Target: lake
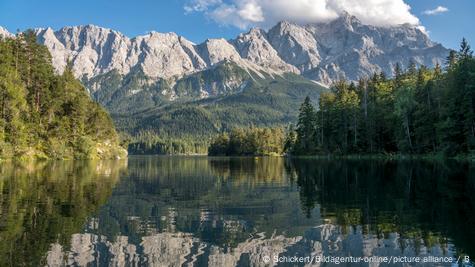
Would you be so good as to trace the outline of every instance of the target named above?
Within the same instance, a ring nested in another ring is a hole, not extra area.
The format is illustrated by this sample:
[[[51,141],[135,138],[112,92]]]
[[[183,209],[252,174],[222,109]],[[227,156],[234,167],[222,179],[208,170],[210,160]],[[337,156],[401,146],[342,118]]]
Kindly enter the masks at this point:
[[[320,266],[473,266],[468,257],[475,257],[475,164],[462,162],[335,160],[268,158],[232,158],[134,156],[125,161],[74,161],[21,164],[0,163],[0,266]]]

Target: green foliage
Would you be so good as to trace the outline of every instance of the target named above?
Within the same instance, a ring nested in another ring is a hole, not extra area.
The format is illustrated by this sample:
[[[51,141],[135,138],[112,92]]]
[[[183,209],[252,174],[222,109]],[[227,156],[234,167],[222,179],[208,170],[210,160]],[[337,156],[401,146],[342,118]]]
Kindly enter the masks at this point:
[[[168,83],[161,79],[156,82],[146,76],[140,68],[133,68],[129,74],[125,75],[121,75],[118,71],[114,70],[108,73],[96,76],[90,79],[83,78],[82,82],[86,87],[91,89],[91,95],[94,99],[113,113],[125,113],[136,112],[168,102],[160,92],[169,88]],[[100,88],[100,90],[94,90],[94,88]]]
[[[312,153],[316,150],[315,126],[315,118],[316,114],[309,97],[306,97],[302,105],[299,110],[300,111],[297,124],[295,145],[293,151],[294,152],[300,154]]]
[[[179,100],[172,102],[164,102],[155,107],[138,112],[129,114],[119,112],[112,115],[119,129],[131,136],[129,148],[129,153],[148,154],[167,154],[171,151],[170,147],[182,147],[171,154],[206,154],[208,150],[202,150],[203,147],[208,147],[208,140],[223,132],[227,132],[235,128],[246,128],[254,125],[258,127],[281,127],[293,121],[297,118],[296,108],[307,95],[314,101],[318,100],[320,93],[326,91],[326,89],[308,80],[293,74],[271,77],[260,77],[255,75],[251,78],[247,72],[232,64],[225,64],[214,70],[217,74],[207,71],[184,78],[177,83],[176,88],[183,86],[182,82],[188,80],[190,86],[194,84],[190,90],[194,92],[196,84],[205,84],[216,78],[220,81],[236,77],[243,80],[248,75],[240,91],[222,92],[220,96],[198,100]],[[150,136],[155,136],[153,141],[149,140]],[[152,148],[151,143],[157,144]]]
[[[251,127],[249,128],[237,128],[233,129],[228,133],[223,133],[214,138],[211,143],[208,150],[208,154],[212,156],[247,156],[280,155],[283,153],[284,136],[284,132],[282,128],[261,128]]]
[[[234,63],[226,61],[212,68],[180,78],[173,77],[169,79],[161,79],[155,80],[147,76],[140,67],[133,68],[127,75],[122,75],[116,70],[90,78],[83,77],[82,82],[86,87],[91,89],[91,94],[93,98],[107,108],[111,113],[120,114],[127,114],[139,112],[176,102],[180,103],[202,99],[204,91],[208,91],[214,95],[224,96],[241,91],[240,84],[251,78],[251,74]],[[99,87],[101,90],[94,90]]]
[[[88,158],[116,156],[108,153],[113,150],[118,151],[118,138],[111,119],[105,111],[96,103],[91,100],[87,92],[79,81],[75,79],[69,67],[60,75],[55,75],[51,62],[51,57],[46,47],[36,43],[36,34],[31,31],[26,31],[11,39],[0,40],[0,158],[10,158],[14,157],[27,158],[36,157],[67,158]]]
[[[45,265],[45,257],[53,243],[57,243],[67,250],[71,243],[71,235],[78,233],[83,227],[86,221],[105,203],[112,193],[115,184],[117,184],[126,166],[127,161],[50,161],[48,162],[9,163],[0,164],[0,197],[2,201],[2,226],[0,230],[0,239],[4,242],[0,242],[0,266],[40,266]]]
[[[231,141],[228,133],[222,133],[213,139],[208,150],[208,154],[210,155],[219,156],[219,155],[224,156],[228,154],[230,149],[230,141]]]
[[[468,44],[464,39],[459,52],[450,53],[445,73],[438,64],[433,71],[422,66],[418,69],[413,63],[404,71],[396,64],[394,79],[387,80],[383,74],[376,74],[370,79],[360,80],[357,85],[343,81],[336,82],[331,92],[322,94],[319,101],[319,109],[315,116],[309,99],[305,100],[301,108],[293,145],[287,149],[290,153],[298,155],[319,154],[338,154],[342,155],[355,154],[442,154],[448,156],[464,155],[472,156],[475,150],[475,60]]]
[[[144,131],[132,137],[128,146],[129,153],[136,155],[152,155],[156,154],[161,155],[202,155],[207,153],[208,145],[207,139],[204,141],[200,141],[190,137],[175,138],[163,136],[159,136],[151,131]]]

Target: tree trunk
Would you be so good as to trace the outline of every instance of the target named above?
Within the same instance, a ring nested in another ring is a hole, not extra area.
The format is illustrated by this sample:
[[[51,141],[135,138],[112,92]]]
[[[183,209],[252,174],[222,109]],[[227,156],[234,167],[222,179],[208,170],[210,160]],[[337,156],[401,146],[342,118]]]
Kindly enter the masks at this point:
[[[410,148],[412,151],[412,143],[410,133],[409,124],[409,120],[407,115],[406,114],[405,120],[405,124],[406,132]]]
[[[322,110],[321,114],[322,112],[321,121],[321,145],[323,149],[324,135],[324,113]]]
[[[367,87],[364,91],[364,108],[365,120],[367,119],[368,115],[368,110],[367,105],[368,107],[367,100],[367,96],[368,98],[367,91]]]

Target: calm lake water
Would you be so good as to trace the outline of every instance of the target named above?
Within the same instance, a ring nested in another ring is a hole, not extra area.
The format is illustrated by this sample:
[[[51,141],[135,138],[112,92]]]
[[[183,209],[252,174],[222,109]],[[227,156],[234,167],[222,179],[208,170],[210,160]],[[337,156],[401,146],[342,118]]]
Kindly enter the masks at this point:
[[[475,165],[457,162],[361,161],[292,160],[280,158],[140,157],[132,157],[127,161],[82,162],[78,161],[20,165],[0,163],[0,266],[281,266],[472,266],[467,257],[475,257]],[[406,261],[392,264],[373,262],[385,259],[389,260]],[[361,261],[336,264],[337,259],[344,261]]]

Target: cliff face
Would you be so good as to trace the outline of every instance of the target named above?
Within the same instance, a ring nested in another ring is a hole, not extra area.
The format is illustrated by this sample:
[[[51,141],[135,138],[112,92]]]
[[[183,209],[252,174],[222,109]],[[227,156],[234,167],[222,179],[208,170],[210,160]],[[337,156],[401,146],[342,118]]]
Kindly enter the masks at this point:
[[[253,57],[250,60],[243,58],[232,42],[222,39],[211,39],[201,44],[197,45],[174,33],[162,33],[152,32],[146,35],[130,39],[119,32],[91,25],[68,27],[55,31],[50,28],[37,30],[38,40],[49,48],[53,56],[53,62],[58,72],[63,71],[68,60],[72,61],[74,73],[78,77],[92,78],[115,70],[122,75],[126,75],[137,69],[141,70],[144,75],[155,80],[160,79],[174,79],[205,70],[225,61],[232,61],[245,68],[267,72],[279,72],[295,70],[291,66],[287,66],[284,62],[269,64],[273,59],[261,57],[257,58]],[[273,50],[275,58],[278,57]],[[268,44],[266,47],[271,48]]]
[[[395,64],[400,63],[406,67],[410,61],[431,67],[438,62],[442,63],[448,52],[446,48],[430,40],[427,34],[417,27],[409,25],[403,25],[388,27],[378,27],[364,24],[356,18],[348,14],[344,14],[339,18],[328,23],[301,25],[283,21],[267,31],[260,29],[253,29],[231,40],[217,39],[210,39],[201,44],[195,44],[174,33],[162,33],[152,32],[146,35],[130,38],[116,31],[91,25],[67,27],[54,31],[50,28],[37,30],[38,40],[49,48],[53,56],[53,63],[58,71],[62,71],[68,59],[72,61],[76,76],[90,78],[115,70],[125,76],[136,68],[141,69],[147,77],[155,79],[175,79],[208,69],[226,60],[234,62],[243,68],[268,73],[294,72],[316,81],[326,84],[343,77],[353,80],[369,75],[376,71],[383,71],[390,75]]]

